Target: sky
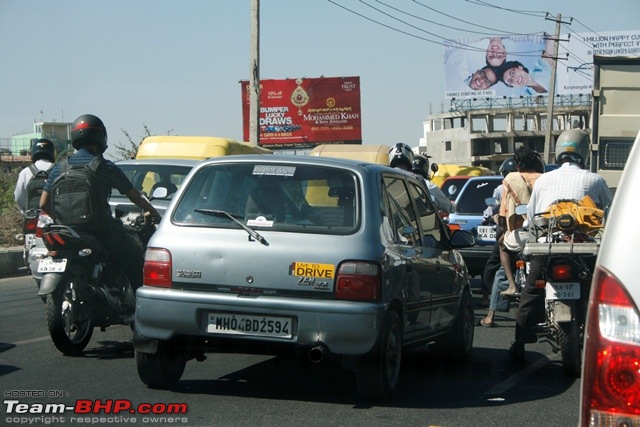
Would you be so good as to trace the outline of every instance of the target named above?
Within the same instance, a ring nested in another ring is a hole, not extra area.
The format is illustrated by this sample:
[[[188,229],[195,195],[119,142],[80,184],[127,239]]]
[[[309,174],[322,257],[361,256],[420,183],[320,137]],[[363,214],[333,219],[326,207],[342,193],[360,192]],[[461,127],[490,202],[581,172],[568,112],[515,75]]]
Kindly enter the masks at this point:
[[[70,122],[85,112],[99,116],[108,128],[110,152],[116,144],[127,144],[124,130],[136,141],[145,136],[145,125],[152,134],[207,135],[243,140],[240,80],[249,80],[250,46],[250,0],[0,0],[0,138],[33,131],[33,122],[45,121]],[[561,33],[635,30],[640,28],[640,0],[539,0],[528,2],[488,0],[260,0],[260,79],[360,76],[363,144],[393,144],[404,141],[415,148],[423,134],[423,123],[429,115],[448,110],[449,101],[444,98],[443,39],[460,39],[497,34],[555,33],[555,22],[544,18],[544,11],[565,21]]]

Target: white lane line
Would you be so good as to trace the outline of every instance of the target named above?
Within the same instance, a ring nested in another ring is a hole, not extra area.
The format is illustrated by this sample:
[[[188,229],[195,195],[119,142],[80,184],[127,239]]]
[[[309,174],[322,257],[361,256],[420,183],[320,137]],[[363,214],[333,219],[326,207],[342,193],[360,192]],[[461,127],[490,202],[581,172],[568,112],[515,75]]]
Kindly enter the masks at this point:
[[[525,368],[525,369],[501,382],[484,393],[486,395],[494,396],[503,394],[510,389],[515,386],[522,380],[536,371],[550,363],[548,355],[544,355],[543,357],[539,357],[535,362]]]
[[[48,340],[51,338],[48,336],[41,336],[43,337],[34,338],[13,343],[0,343],[0,349],[3,348],[7,348],[12,346],[17,346],[27,344],[29,344],[42,341]]]

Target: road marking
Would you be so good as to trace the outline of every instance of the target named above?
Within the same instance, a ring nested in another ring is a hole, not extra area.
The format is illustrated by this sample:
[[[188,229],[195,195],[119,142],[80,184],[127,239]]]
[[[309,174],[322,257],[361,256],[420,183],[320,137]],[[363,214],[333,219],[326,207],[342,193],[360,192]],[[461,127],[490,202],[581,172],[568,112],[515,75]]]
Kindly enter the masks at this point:
[[[550,363],[549,356],[545,354],[543,357],[539,357],[535,362],[528,366],[523,370],[516,374],[510,377],[506,380],[498,384],[487,391],[483,394],[494,396],[503,394],[510,389],[516,385],[522,380],[536,371]]]
[[[50,337],[48,336],[42,336],[44,337],[40,337],[26,340],[20,341],[13,343],[0,343],[0,350],[6,348],[11,348],[12,346],[16,346],[38,342],[43,341],[50,339]]]

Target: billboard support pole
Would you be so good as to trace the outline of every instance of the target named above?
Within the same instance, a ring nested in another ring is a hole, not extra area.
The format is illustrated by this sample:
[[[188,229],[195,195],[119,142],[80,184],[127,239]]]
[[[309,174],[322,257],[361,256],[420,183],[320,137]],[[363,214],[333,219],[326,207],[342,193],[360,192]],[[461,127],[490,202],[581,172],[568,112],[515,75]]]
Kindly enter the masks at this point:
[[[259,0],[251,0],[251,30],[250,53],[250,71],[249,86],[250,98],[249,121],[249,130],[250,142],[254,145],[259,145],[259,115],[260,93],[259,53]]]

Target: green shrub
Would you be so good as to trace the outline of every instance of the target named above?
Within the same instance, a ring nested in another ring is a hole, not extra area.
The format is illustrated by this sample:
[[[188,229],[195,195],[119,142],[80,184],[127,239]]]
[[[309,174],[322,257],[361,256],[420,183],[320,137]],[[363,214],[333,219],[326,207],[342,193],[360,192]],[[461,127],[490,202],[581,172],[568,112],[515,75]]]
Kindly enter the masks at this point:
[[[14,199],[14,192],[18,174],[17,172],[0,172],[0,217],[3,219],[0,222],[0,246],[7,247],[21,245],[14,236],[21,233],[23,218],[16,205]]]

